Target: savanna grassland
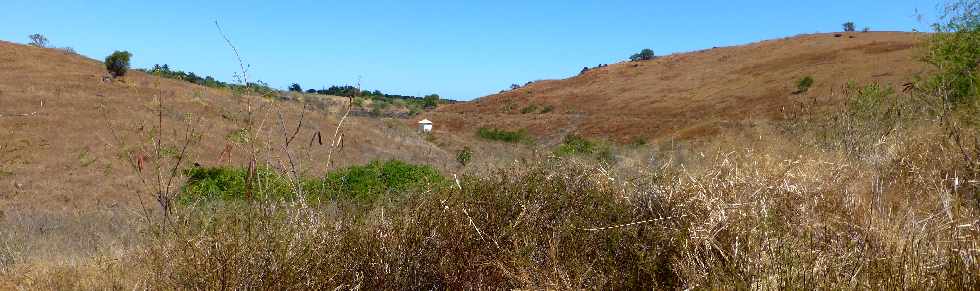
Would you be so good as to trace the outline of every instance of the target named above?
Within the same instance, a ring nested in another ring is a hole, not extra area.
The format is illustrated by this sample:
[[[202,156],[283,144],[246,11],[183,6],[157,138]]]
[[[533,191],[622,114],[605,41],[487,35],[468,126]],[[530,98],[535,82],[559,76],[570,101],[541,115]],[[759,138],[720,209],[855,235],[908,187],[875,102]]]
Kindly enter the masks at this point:
[[[354,115],[354,98],[293,94],[288,98],[263,97],[247,85],[234,89],[204,87],[140,72],[105,81],[99,62],[49,49],[0,43],[1,71],[17,82],[0,82],[0,127],[9,131],[0,132],[0,289],[613,289],[921,289],[972,290],[980,288],[980,93],[977,87],[980,34],[976,0],[950,3],[947,21],[930,34],[862,33],[819,35],[605,66],[570,79],[533,84],[473,102],[447,105],[418,115],[436,121],[437,131],[424,135],[413,130],[415,119]],[[711,73],[759,83],[755,87],[717,77],[701,87],[694,76],[675,76],[681,84],[729,94],[701,94],[688,105],[679,92],[667,106],[648,106],[669,113],[671,125],[624,127],[647,112],[633,112],[619,120],[589,122],[614,113],[610,107],[579,104],[577,97],[602,95],[610,85],[634,89],[612,101],[630,103],[671,90],[668,82],[636,88],[649,73],[629,74],[632,69],[711,62]],[[751,72],[723,66],[725,52],[753,55],[758,47],[781,53]],[[728,115],[710,113],[736,109],[739,100],[753,102],[758,110]],[[778,71],[803,64],[817,73]],[[808,47],[818,51],[834,46],[832,53],[812,54],[795,48]],[[713,115],[708,131],[696,115]],[[573,123],[546,121],[578,117]]]

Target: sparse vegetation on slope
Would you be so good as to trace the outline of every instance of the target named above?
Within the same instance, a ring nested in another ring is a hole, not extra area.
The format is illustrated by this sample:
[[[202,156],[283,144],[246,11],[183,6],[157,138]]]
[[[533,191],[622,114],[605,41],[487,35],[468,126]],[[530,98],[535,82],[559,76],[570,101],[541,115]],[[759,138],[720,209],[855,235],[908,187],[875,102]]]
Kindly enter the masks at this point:
[[[549,157],[508,160],[509,166],[442,176],[433,167],[390,161],[333,169],[329,160],[343,137],[343,123],[337,123],[326,162],[302,153],[303,145],[289,147],[305,119],[277,117],[280,132],[234,134],[251,146],[252,160],[244,170],[188,166],[184,194],[217,197],[220,203],[180,203],[169,208],[160,200],[165,216],[146,211],[136,239],[127,255],[114,255],[91,271],[108,279],[82,284],[57,271],[16,277],[30,287],[116,289],[137,285],[149,289],[667,289],[970,290],[980,286],[980,132],[974,120],[979,93],[971,84],[978,74],[965,58],[976,56],[969,47],[973,32],[962,28],[938,33],[930,42],[935,73],[910,82],[900,91],[878,82],[851,82],[839,95],[840,101],[822,105],[817,98],[792,98],[796,105],[781,112],[785,118],[753,120],[753,126],[722,132],[696,142],[655,141],[648,147],[638,144],[620,157],[611,153],[612,144],[568,133]],[[137,137],[156,141],[155,153],[144,170],[143,155],[131,160],[138,175],[161,170],[160,164],[180,163],[183,150],[175,156],[161,124]],[[18,260],[28,245],[0,234],[0,275],[16,273]],[[479,138],[502,141],[527,139],[526,132],[483,127],[476,132]],[[783,97],[795,77],[786,77],[773,90]],[[326,167],[326,175],[307,174],[305,162]],[[461,165],[472,156],[465,147],[456,157]],[[152,186],[139,194],[161,196]],[[157,117],[166,112],[159,100]],[[807,95],[824,94],[813,87]],[[39,229],[32,224],[16,231]]]

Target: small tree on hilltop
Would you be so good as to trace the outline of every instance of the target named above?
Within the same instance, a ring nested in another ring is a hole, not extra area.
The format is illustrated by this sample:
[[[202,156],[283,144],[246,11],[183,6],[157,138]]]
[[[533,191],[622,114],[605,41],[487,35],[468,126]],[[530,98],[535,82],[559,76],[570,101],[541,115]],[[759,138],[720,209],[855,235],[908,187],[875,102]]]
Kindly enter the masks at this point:
[[[842,25],[845,32],[853,32],[856,30],[854,22],[847,22]]]
[[[46,48],[48,45],[48,40],[44,35],[38,34],[31,34],[33,35],[29,35],[29,37],[31,41],[29,45],[42,48]]]
[[[105,58],[105,62],[106,68],[113,78],[124,76],[127,72],[130,67],[130,59],[132,54],[127,51],[116,51]]]
[[[655,54],[653,50],[646,48],[648,49],[644,49],[640,52],[631,56],[630,59],[632,61],[644,61],[651,60],[655,58]]]
[[[296,83],[294,83],[288,87],[288,90],[292,92],[303,92],[303,91],[300,85]]]

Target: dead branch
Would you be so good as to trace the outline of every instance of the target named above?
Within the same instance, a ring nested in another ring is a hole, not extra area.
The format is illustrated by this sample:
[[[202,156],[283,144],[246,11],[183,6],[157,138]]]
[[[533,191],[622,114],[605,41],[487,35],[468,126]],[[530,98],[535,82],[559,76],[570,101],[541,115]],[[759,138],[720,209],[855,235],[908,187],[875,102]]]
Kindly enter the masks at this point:
[[[344,114],[339,121],[335,130],[334,136],[331,142],[330,148],[326,162],[326,167],[328,171],[331,167],[332,157],[336,149],[342,145],[342,138],[341,131],[343,124],[348,117],[353,108],[354,97],[350,96],[348,99],[348,105],[346,110]],[[358,90],[361,88],[358,86]]]

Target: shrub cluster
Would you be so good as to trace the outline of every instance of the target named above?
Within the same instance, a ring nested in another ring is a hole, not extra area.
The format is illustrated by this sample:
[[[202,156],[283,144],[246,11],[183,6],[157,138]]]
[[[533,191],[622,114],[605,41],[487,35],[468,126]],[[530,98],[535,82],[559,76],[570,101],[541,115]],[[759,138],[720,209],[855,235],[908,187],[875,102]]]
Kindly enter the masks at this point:
[[[417,187],[438,185],[446,181],[434,168],[424,165],[415,165],[396,160],[370,162],[368,165],[355,166],[331,172],[321,179],[303,179],[300,183],[307,201],[340,199],[359,203],[368,204],[387,194],[404,192]],[[185,203],[216,201],[235,201],[245,199],[247,170],[239,168],[193,168],[184,171],[188,179],[178,200]],[[297,198],[292,186],[293,181],[271,169],[261,167],[256,170],[253,194],[253,200],[293,200]]]
[[[616,156],[611,146],[607,144],[596,142],[575,134],[566,135],[562,143],[554,151],[554,155],[560,157],[572,156],[576,155],[593,157],[600,161],[607,163],[614,163],[616,160]]]
[[[529,143],[533,141],[526,130],[522,129],[515,131],[510,131],[502,129],[482,127],[478,129],[477,134],[481,138],[489,140],[506,142],[513,143]]]

